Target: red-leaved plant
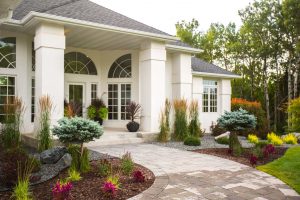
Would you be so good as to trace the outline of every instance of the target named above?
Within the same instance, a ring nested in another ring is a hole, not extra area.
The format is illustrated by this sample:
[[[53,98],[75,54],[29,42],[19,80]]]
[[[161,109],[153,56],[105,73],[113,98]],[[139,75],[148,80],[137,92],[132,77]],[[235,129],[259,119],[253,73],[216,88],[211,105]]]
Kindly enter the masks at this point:
[[[250,157],[250,163],[253,167],[254,166],[256,165],[258,160],[257,156],[256,156],[252,154]]]
[[[138,170],[137,170],[133,172],[133,178],[135,182],[145,182],[145,177],[142,171]]]
[[[266,158],[270,157],[268,156],[272,154],[275,152],[275,148],[274,145],[270,144],[269,144],[266,146],[265,147],[263,151],[264,157]]]
[[[60,181],[58,180],[53,188],[52,187],[53,200],[68,200],[70,197],[70,192],[73,187],[72,183],[68,181],[64,182],[65,181]]]
[[[109,176],[105,182],[104,183],[102,188],[106,196],[115,197],[116,194],[120,187],[119,181],[119,177],[117,176]]]

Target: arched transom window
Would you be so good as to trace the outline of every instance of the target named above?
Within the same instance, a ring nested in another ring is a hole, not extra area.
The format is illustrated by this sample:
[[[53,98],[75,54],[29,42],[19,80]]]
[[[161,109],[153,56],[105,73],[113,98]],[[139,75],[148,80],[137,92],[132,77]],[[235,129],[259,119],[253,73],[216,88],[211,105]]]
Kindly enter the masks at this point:
[[[16,38],[14,37],[9,37],[5,38],[0,38],[0,68],[16,68]]]
[[[110,68],[108,75],[108,78],[131,78],[132,74],[131,59],[131,54],[127,54],[122,56],[115,61]]]
[[[80,74],[93,75],[97,75],[97,71],[95,65],[91,59],[84,54],[79,52],[72,52],[65,54],[65,62],[64,66],[65,70],[65,73]]]

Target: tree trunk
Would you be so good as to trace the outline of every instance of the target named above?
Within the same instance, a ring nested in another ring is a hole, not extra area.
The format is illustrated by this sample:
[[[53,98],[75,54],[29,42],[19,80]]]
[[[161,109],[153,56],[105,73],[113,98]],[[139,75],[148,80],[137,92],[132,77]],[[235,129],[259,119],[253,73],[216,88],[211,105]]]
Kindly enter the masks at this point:
[[[264,85],[265,101],[266,112],[267,122],[267,129],[270,130],[270,116],[269,99],[268,89],[267,72],[267,61],[266,57],[264,58],[263,71]]]
[[[296,98],[297,98],[298,94],[298,76],[299,70],[298,72],[298,67],[296,64],[296,67],[294,75],[294,82],[293,93],[293,97]]]
[[[292,64],[292,56],[290,52],[289,58],[288,73],[287,72],[288,78],[288,104],[292,99],[292,80],[291,76]],[[291,118],[289,111],[288,114],[288,130],[290,130],[290,126],[291,126],[290,122],[290,118]]]

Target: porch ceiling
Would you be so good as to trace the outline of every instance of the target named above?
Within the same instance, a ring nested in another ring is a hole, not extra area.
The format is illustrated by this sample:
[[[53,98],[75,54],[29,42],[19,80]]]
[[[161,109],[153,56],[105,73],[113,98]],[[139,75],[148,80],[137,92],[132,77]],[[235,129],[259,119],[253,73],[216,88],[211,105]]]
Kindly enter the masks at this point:
[[[81,28],[69,26],[65,26],[66,44],[68,46],[88,49],[105,50],[116,50],[135,49],[139,49],[142,42],[145,38],[140,37],[135,35],[131,35],[122,33],[108,31],[98,30],[81,27]]]

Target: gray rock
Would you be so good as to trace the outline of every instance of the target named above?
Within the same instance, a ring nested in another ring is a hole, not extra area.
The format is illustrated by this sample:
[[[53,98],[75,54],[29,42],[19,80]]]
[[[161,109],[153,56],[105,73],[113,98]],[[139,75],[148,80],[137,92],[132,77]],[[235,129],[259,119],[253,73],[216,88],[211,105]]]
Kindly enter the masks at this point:
[[[66,153],[57,163],[57,165],[61,166],[61,168],[65,168],[71,166],[72,158],[70,154],[68,153]]]
[[[40,155],[40,159],[43,164],[53,164],[59,161],[67,152],[67,151],[66,147],[54,147],[54,148],[43,151]]]

